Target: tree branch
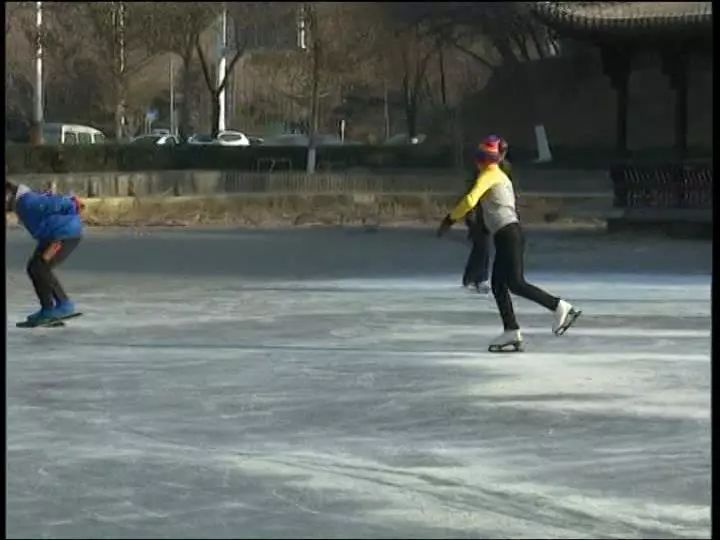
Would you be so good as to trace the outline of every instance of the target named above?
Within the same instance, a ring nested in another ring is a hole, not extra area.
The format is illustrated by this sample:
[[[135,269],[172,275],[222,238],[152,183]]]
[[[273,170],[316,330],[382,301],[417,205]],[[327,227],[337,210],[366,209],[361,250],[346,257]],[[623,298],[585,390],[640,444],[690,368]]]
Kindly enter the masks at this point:
[[[426,73],[428,62],[435,52],[434,50],[430,50],[420,61],[417,66],[416,75],[416,85],[418,79],[422,79]]]
[[[213,94],[216,90],[215,86],[212,82],[212,79],[209,73],[207,62],[201,48],[199,34],[196,38],[195,47],[201,63],[202,70],[207,87]]]
[[[498,67],[493,64],[486,59],[481,56],[473,51],[463,46],[456,40],[451,40],[451,45],[471,57],[493,71]]]

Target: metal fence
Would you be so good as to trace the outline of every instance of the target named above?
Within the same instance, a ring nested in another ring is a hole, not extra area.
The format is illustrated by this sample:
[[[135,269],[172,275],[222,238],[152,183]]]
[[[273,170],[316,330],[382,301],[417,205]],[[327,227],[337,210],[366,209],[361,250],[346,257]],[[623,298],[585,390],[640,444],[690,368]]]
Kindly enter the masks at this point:
[[[610,170],[614,193],[614,206],[618,208],[633,209],[675,209],[704,210],[712,208],[712,184],[713,172],[712,163],[677,163],[658,165],[640,165],[624,164],[615,166]]]

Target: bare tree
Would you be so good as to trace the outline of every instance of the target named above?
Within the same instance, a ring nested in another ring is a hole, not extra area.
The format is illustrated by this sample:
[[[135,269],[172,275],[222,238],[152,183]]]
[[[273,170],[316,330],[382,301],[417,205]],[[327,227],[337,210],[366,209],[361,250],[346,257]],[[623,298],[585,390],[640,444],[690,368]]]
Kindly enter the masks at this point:
[[[25,9],[29,3],[25,2],[6,3],[6,44],[5,67],[5,123],[6,139],[20,141],[27,141],[32,117],[33,95],[32,75],[33,57],[32,42],[33,34],[26,31],[34,26],[30,18],[33,10]]]
[[[195,47],[200,61],[205,82],[211,97],[212,113],[211,127],[212,135],[216,136],[219,130],[220,112],[220,98],[227,85],[236,65],[248,49],[250,33],[258,27],[267,27],[271,24],[278,9],[282,9],[282,3],[279,7],[267,2],[228,2],[221,4],[213,4],[216,10],[211,13],[215,17],[220,17],[223,9],[227,10],[227,18],[229,38],[227,43],[231,45],[232,55],[226,66],[225,72],[218,77],[213,77],[213,71],[210,66],[210,60],[201,43],[200,36],[196,36]],[[230,51],[223,51],[224,54]]]
[[[193,60],[195,56],[196,46],[202,34],[212,23],[218,14],[218,4],[210,2],[148,2],[143,6],[142,33],[144,41],[151,52],[170,52],[180,56],[182,63],[181,88],[182,98],[180,105],[179,134],[183,139],[189,136],[191,95],[193,86],[191,77]]]
[[[472,58],[489,70],[493,70],[500,65],[511,65],[537,57],[542,58],[551,54],[552,42],[546,28],[533,16],[528,2],[428,2],[421,4],[415,2],[411,18],[422,23],[427,31],[437,36],[444,42],[458,49]]]
[[[308,2],[301,5],[301,18],[306,29],[307,50],[304,56],[302,75],[304,82],[301,87],[307,89],[304,93],[309,100],[309,114],[308,131],[309,141],[308,172],[314,172],[315,155],[321,116],[321,97],[333,94],[341,94],[344,87],[348,86],[362,74],[367,74],[364,68],[373,60],[379,36],[377,30],[378,14],[377,7],[363,3],[336,3]]]
[[[142,34],[140,3],[128,2],[90,2],[81,4],[85,14],[103,62],[111,76],[115,118],[115,133],[118,141],[128,135],[126,126],[128,77],[133,67],[147,58],[147,51],[145,51],[140,38]]]
[[[19,24],[22,14],[32,8],[32,2],[8,2],[4,5],[6,6],[5,22],[6,36],[8,35],[13,27]]]
[[[313,3],[296,3],[294,7],[303,30],[304,47],[276,57],[277,70],[282,72],[285,76],[276,78],[274,91],[297,104],[307,118],[308,131],[311,137],[320,130],[329,107],[324,106],[326,99],[341,96],[343,89],[376,78],[378,74],[371,68],[375,59],[378,25],[377,8],[374,4],[346,2],[340,3],[317,2]]]
[[[437,40],[431,37],[424,27],[425,21],[423,17],[418,17],[414,10],[416,3],[388,3],[383,5],[383,25],[385,30],[383,44],[379,51],[383,60],[385,70],[390,77],[399,79],[408,135],[411,140],[418,134],[418,119],[423,100],[427,95],[427,82],[426,77],[430,61],[438,53]]]

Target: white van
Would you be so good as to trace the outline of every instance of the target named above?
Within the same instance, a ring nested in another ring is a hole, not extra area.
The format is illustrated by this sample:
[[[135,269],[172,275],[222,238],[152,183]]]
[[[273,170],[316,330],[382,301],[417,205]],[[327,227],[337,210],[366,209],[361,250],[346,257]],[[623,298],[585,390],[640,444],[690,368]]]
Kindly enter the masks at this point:
[[[76,145],[101,144],[105,142],[106,138],[102,132],[94,128],[87,126],[70,124],[54,123],[45,123],[43,126],[43,144],[50,145]]]

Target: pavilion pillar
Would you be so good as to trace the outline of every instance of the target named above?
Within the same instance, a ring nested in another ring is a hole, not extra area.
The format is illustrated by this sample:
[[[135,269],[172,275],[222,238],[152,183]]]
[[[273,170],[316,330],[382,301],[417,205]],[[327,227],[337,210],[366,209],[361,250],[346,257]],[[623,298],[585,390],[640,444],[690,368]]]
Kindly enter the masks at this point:
[[[628,153],[628,105],[629,83],[632,53],[629,49],[617,48],[604,44],[601,47],[603,71],[610,79],[612,85],[616,92],[617,99],[616,116],[616,150],[619,157],[626,157]]]
[[[687,150],[688,114],[688,59],[687,49],[681,48],[674,50],[666,50],[662,52],[662,59],[663,71],[668,77],[675,94],[674,137],[674,144],[678,159],[686,158]]]

